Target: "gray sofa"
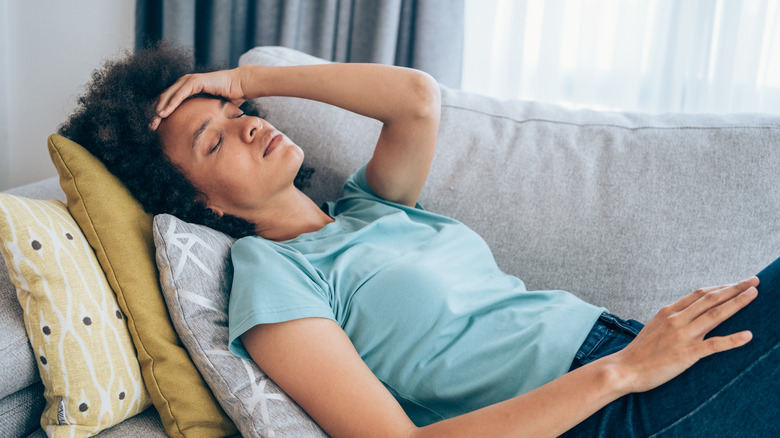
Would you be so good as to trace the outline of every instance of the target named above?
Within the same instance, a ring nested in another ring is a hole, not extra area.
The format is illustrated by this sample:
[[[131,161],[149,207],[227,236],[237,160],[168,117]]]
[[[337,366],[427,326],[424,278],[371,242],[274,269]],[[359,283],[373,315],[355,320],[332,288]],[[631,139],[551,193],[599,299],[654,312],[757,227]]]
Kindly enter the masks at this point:
[[[524,279],[529,289],[566,289],[625,318],[648,320],[658,308],[699,286],[722,284],[753,275],[780,255],[780,116],[756,114],[712,115],[650,115],[569,110],[539,103],[494,99],[444,88],[442,92],[442,119],[436,156],[421,202],[427,209],[455,217],[478,231],[489,243],[501,268]],[[346,176],[369,158],[379,129],[379,123],[320,103],[282,98],[270,98],[259,101],[264,116],[306,150],[306,163],[316,169],[309,193],[317,202],[336,197]],[[0,437],[45,436],[38,422],[44,405],[43,391],[12,283],[4,266],[0,271]],[[165,436],[158,414],[153,408],[101,433],[101,437]],[[280,65],[323,62],[298,52],[281,48],[258,48],[244,55],[241,62]],[[55,178],[8,191],[13,194],[42,199],[65,199]]]

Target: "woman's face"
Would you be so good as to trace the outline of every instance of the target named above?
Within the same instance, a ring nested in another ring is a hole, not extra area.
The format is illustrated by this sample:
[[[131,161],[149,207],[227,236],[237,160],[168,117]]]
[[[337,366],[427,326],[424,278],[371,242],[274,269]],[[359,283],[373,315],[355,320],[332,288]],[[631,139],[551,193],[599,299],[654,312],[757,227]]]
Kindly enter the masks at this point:
[[[209,97],[194,97],[183,102],[172,114],[162,121],[158,129],[164,152],[170,160],[182,170],[189,181],[204,195],[207,206],[219,214],[225,213],[248,219],[276,196],[292,188],[294,179],[303,161],[303,151],[296,145],[267,122],[257,117],[244,116],[241,110],[231,102]]]

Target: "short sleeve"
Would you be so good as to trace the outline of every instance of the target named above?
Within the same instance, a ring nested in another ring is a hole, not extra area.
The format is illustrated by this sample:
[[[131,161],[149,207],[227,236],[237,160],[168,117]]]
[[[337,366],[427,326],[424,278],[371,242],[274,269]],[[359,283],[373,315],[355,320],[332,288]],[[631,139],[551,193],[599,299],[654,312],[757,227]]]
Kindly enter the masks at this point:
[[[342,199],[351,198],[368,198],[377,200],[381,200],[371,189],[367,182],[366,173],[367,163],[366,163],[355,171],[353,174],[349,176],[345,182],[342,195]]]
[[[249,355],[240,340],[240,336],[255,325],[281,322],[310,317],[319,317],[336,320],[330,304],[331,298],[330,287],[318,277],[317,272],[301,254],[294,250],[253,236],[240,239],[232,246],[231,251],[234,273],[229,304],[229,350],[239,357],[250,359]]]
[[[380,197],[373,192],[368,183],[366,175],[367,163],[355,171],[345,182],[342,195],[341,200],[347,201],[357,199],[363,199],[405,209],[409,207],[386,200]],[[424,210],[421,204],[417,203],[415,207],[417,209]]]

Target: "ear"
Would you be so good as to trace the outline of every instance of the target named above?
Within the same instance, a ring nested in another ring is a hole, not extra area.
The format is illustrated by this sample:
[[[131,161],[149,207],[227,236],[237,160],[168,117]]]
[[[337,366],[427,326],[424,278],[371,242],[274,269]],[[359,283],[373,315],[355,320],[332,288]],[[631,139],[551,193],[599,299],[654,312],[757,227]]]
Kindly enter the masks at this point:
[[[196,199],[196,201],[203,203],[207,209],[211,210],[212,212],[221,218],[224,214],[224,210],[219,207],[218,207],[209,201],[205,196],[205,195],[200,194]]]
[[[207,208],[221,218],[224,214],[224,211],[221,209],[212,205],[208,205],[207,203]]]

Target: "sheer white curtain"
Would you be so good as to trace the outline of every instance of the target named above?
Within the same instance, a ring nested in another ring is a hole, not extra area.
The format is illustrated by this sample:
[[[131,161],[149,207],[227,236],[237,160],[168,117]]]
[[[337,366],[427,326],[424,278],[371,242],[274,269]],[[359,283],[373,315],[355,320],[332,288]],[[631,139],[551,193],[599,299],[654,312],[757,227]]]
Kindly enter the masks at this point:
[[[552,102],[574,107],[651,112],[763,112],[780,113],[780,0],[466,0],[466,17],[463,88],[489,95]]]

